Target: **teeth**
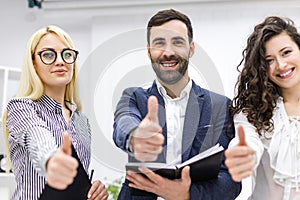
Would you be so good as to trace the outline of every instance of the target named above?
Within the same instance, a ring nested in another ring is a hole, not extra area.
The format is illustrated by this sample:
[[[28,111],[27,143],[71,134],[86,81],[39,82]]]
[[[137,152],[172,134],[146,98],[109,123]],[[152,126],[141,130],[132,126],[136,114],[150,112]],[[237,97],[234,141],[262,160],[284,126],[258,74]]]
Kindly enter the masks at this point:
[[[279,74],[280,77],[284,77],[288,75],[292,72],[292,69],[286,72],[287,73]]]
[[[164,67],[170,67],[175,66],[175,64],[163,64]]]

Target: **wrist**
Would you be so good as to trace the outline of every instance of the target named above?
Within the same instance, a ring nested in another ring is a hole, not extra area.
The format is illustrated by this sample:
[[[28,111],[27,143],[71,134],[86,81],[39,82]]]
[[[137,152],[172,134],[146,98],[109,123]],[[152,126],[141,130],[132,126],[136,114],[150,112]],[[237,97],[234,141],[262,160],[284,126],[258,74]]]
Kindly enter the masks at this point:
[[[134,134],[132,133],[130,134],[129,135],[129,136],[126,142],[126,150],[131,153],[133,153],[133,146],[134,144],[132,136]]]
[[[130,134],[129,139],[129,151],[133,153],[134,147],[133,149],[134,145],[134,141],[133,134]]]

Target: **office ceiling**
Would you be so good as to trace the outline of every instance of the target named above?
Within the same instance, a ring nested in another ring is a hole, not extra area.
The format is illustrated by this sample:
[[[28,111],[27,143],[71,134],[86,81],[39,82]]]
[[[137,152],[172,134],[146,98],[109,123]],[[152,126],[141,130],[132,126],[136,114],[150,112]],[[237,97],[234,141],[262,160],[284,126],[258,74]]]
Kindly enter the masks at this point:
[[[58,14],[64,15],[66,16],[75,15],[78,17],[85,18],[89,16],[101,16],[110,15],[118,16],[122,14],[132,14],[151,13],[155,10],[166,8],[184,9],[191,9],[200,5],[201,9],[209,9],[217,5],[226,9],[229,8],[245,9],[250,8],[265,7],[271,9],[300,8],[300,0],[28,0],[28,2],[39,3],[41,4],[41,9],[45,15],[50,16],[54,16]]]
[[[50,9],[78,9],[101,8],[124,7],[132,6],[136,7],[143,6],[149,6],[174,5],[197,4],[207,4],[226,3],[230,4],[239,3],[269,3],[280,6],[284,5],[285,6],[289,5],[292,6],[300,6],[300,0],[242,0],[244,1],[238,0],[28,0],[31,1],[41,2],[42,8],[47,10]]]

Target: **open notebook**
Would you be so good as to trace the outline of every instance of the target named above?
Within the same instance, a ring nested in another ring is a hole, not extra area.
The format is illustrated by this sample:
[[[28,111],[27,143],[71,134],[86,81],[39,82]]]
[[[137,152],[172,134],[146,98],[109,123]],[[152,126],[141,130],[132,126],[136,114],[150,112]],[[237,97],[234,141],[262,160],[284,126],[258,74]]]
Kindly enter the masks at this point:
[[[190,166],[190,176],[193,183],[203,181],[205,181],[216,178],[218,174],[220,166],[222,161],[224,148],[218,144],[216,145],[180,164],[171,166],[164,163],[135,162],[131,162],[126,164],[126,170],[130,170],[134,171],[138,173],[140,172],[138,168],[143,166],[164,177],[170,179],[177,179],[181,178],[181,173],[182,169],[186,166]],[[148,192],[132,188],[131,189],[131,195],[144,196],[154,195]]]

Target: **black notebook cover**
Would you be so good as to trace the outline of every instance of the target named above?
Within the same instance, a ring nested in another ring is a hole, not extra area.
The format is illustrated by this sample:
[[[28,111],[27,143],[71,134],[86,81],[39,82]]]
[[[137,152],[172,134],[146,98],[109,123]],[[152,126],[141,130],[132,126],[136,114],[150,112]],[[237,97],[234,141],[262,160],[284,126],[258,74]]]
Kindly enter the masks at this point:
[[[72,184],[68,186],[65,190],[61,190],[55,189],[50,186],[47,183],[39,199],[40,200],[72,200],[86,200],[88,192],[91,186],[91,182],[86,172],[83,167],[82,163],[81,163],[73,146],[72,144],[72,156],[76,158],[77,159],[79,163],[79,167],[77,169],[77,174]]]
[[[223,147],[217,144],[217,145],[201,153],[181,164],[174,166],[166,166],[166,164],[164,168],[162,163],[126,163],[126,170],[132,170],[130,171],[141,172],[137,169],[142,166],[146,167],[159,175],[172,180],[181,178],[181,172],[184,167],[188,165],[190,166],[190,175],[192,183],[196,183],[197,182],[210,180],[216,178],[218,174],[222,160],[224,151]],[[133,188],[130,188],[132,195],[139,196],[155,196],[155,194]]]

